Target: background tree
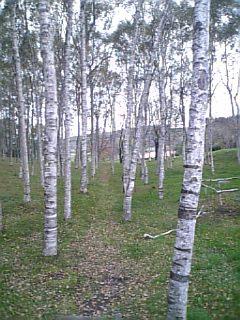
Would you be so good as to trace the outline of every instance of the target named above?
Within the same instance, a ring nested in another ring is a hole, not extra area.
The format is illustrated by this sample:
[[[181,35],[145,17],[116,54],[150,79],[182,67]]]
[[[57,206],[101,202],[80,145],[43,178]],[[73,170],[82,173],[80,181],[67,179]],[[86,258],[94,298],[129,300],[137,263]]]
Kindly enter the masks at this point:
[[[67,24],[66,31],[64,63],[64,71],[63,94],[63,101],[65,113],[65,173],[64,177],[65,185],[64,210],[64,215],[65,219],[69,219],[71,216],[71,147],[70,143],[71,129],[71,124],[72,112],[70,96],[70,91],[71,81],[70,74],[71,42],[73,18],[73,0],[69,0],[66,2],[67,8]]]
[[[30,189],[30,185],[29,168],[28,159],[27,138],[26,133],[25,114],[25,110],[23,90],[22,79],[22,74],[20,58],[19,51],[17,35],[16,24],[16,7],[14,4],[13,8],[12,21],[13,34],[12,32],[13,42],[13,49],[15,65],[16,79],[17,93],[19,109],[19,117],[20,135],[19,140],[20,138],[20,149],[21,165],[23,174],[24,194],[24,202],[31,202]]]

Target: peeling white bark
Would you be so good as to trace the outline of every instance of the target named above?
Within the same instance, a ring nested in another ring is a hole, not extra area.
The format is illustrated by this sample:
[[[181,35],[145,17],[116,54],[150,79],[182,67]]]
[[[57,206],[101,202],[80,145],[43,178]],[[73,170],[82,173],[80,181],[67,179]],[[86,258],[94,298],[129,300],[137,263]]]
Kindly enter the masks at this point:
[[[44,187],[44,162],[43,151],[42,138],[42,134],[41,115],[41,108],[39,98],[37,94],[36,96],[36,106],[37,124],[37,129],[38,147],[38,159],[40,167],[40,179],[42,187]]]
[[[82,115],[82,123],[81,156],[81,178],[80,191],[83,193],[87,193],[87,185],[88,181],[87,170],[87,114],[88,110],[87,101],[87,76],[86,53],[86,41],[85,18],[85,8],[86,0],[81,0],[80,16],[80,20],[81,32],[80,39],[81,45],[80,49],[81,71],[81,93]]]
[[[111,165],[112,173],[114,176],[115,170],[115,160],[116,142],[116,129],[115,112],[115,102],[113,102],[111,108],[111,125],[112,129],[111,140]]]
[[[131,52],[128,71],[127,84],[127,113],[123,138],[123,188],[125,192],[126,192],[129,181],[129,174],[131,158],[130,137],[131,139],[131,119],[133,111],[133,85],[135,66],[135,60],[137,44],[139,36],[140,30],[139,24],[140,22],[140,10],[143,0],[138,0],[137,6],[134,21],[135,19],[135,31],[131,48]]]
[[[94,100],[94,91],[93,80],[91,77],[90,84],[90,95],[91,113],[91,177],[94,177],[96,173],[96,136],[94,124],[95,113]]]
[[[23,178],[24,194],[23,199],[26,203],[31,201],[30,190],[29,164],[28,159],[27,139],[26,135],[25,112],[24,97],[23,93],[22,78],[22,74],[18,43],[16,25],[15,8],[15,4],[13,7],[12,23],[13,33],[12,31],[13,43],[13,51],[15,66],[16,77],[17,93],[18,103],[19,115],[20,137],[20,156],[21,160],[19,176]]]
[[[164,191],[165,166],[165,151],[166,129],[166,103],[165,86],[164,79],[166,75],[165,68],[165,54],[162,54],[162,67],[160,71],[159,69],[159,74],[158,83],[159,89],[160,111],[160,116],[161,120],[159,133],[158,154],[158,166],[159,164],[158,173],[158,193],[159,199],[163,199]]]
[[[123,220],[127,221],[131,220],[132,216],[132,198],[135,182],[137,163],[140,148],[142,132],[143,116],[143,111],[148,101],[149,92],[155,68],[156,55],[155,56],[162,34],[163,27],[164,25],[169,3],[169,1],[167,0],[166,3],[165,9],[157,27],[155,41],[152,48],[150,55],[150,59],[146,67],[144,85],[139,105],[138,118],[137,118],[135,134],[134,140],[131,157],[131,160],[128,173],[128,180],[124,181],[125,185],[124,192],[125,190],[123,207],[124,209],[124,215]]]
[[[70,143],[71,129],[71,115],[72,109],[71,111],[70,90],[70,83],[71,79],[70,74],[70,59],[71,47],[72,27],[73,21],[72,23],[73,15],[73,0],[68,0],[67,3],[68,8],[67,9],[67,23],[65,45],[65,58],[64,71],[63,94],[63,104],[65,112],[65,167],[64,182],[65,186],[64,195],[64,218],[67,219],[71,218],[71,147]]]
[[[213,136],[212,117],[212,98],[214,91],[212,93],[212,78],[213,68],[214,58],[213,54],[210,54],[210,58],[209,75],[209,153],[211,169],[212,174],[214,175],[215,171],[214,161],[213,152]],[[211,48],[213,48],[213,45],[211,45]]]
[[[205,120],[208,101],[208,72],[209,28],[210,0],[195,0],[194,21],[193,58],[193,76],[191,100],[189,127],[187,134],[186,159],[184,167],[184,174],[178,213],[178,224],[171,271],[170,276],[168,299],[168,307],[167,320],[186,319],[187,313],[187,307],[189,280],[192,258],[197,210],[202,178],[202,170],[204,157]]]
[[[141,141],[142,133],[142,129],[143,111],[144,107],[148,102],[149,91],[150,89],[152,79],[153,71],[149,70],[147,70],[147,73],[142,94],[141,97],[138,114],[138,117],[136,125],[136,130],[132,154],[129,171],[129,174],[127,183],[124,196],[124,206],[123,204],[124,212],[124,220],[127,221],[131,220],[132,214],[132,198],[135,182],[137,163],[139,152]]]
[[[142,146],[141,163],[141,178],[144,184],[148,184],[149,183],[149,179],[148,168],[145,158],[146,147],[146,143],[147,133],[149,129],[147,125],[147,105],[145,105],[144,112],[144,126],[142,134]]]
[[[45,0],[39,0],[40,24],[41,53],[43,61],[44,80],[45,92],[45,133],[44,156],[44,171],[45,193],[45,216],[44,239],[44,247],[43,254],[46,256],[52,256],[57,254],[57,143],[58,115],[57,94],[56,75],[54,62],[53,39],[52,30],[50,20],[50,8],[49,1]]]

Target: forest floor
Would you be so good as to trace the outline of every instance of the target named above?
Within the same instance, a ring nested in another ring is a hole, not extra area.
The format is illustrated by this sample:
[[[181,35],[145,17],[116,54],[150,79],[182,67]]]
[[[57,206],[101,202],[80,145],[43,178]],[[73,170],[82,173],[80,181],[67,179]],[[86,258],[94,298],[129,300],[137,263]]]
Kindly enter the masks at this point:
[[[120,165],[116,164],[116,174],[112,176],[109,162],[103,163],[95,179],[90,181],[88,194],[84,195],[79,192],[79,172],[73,169],[73,218],[65,223],[63,216],[63,181],[59,178],[58,203],[59,234],[58,239],[59,248],[57,257],[42,257],[43,221],[43,192],[37,175],[31,178],[32,194],[32,203],[25,205],[22,201],[22,186],[18,174],[18,165],[10,166],[7,160],[0,161],[0,198],[3,207],[4,221],[4,230],[0,235],[0,320],[11,320],[60,319],[64,315],[80,315],[105,319],[165,319],[168,282],[175,233],[152,240],[143,239],[144,233],[157,234],[176,228],[178,202],[182,178],[182,164],[180,158],[175,158],[173,168],[166,170],[165,199],[160,201],[157,195],[157,183],[154,161],[149,162],[150,180],[149,185],[143,185],[138,176],[133,203],[133,220],[127,224],[122,221],[122,194]],[[202,189],[201,202],[206,213],[198,219],[189,297],[188,320],[240,320],[240,256],[239,252],[240,238],[240,192],[223,195],[223,204],[220,205],[214,191]],[[240,176],[240,171],[236,159],[236,149],[215,151],[216,172],[214,178]],[[221,186],[223,189],[240,188],[240,180],[235,179]],[[207,166],[204,171],[204,178],[212,177]],[[218,187],[212,182],[212,187]]]

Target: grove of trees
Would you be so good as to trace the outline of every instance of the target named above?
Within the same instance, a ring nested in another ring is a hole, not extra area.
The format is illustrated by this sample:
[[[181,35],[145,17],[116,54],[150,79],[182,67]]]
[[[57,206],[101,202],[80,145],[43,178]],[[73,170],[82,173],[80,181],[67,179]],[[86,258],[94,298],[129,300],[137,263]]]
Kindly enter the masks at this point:
[[[79,185],[80,197],[87,196],[89,182],[93,181],[101,161],[107,161],[114,176],[116,162],[120,161],[122,165],[123,214],[123,221],[132,220],[132,204],[138,165],[144,185],[149,183],[147,155],[154,145],[158,182],[157,191],[160,205],[165,193],[165,170],[171,167],[174,150],[173,128],[181,128],[182,133],[181,154],[183,158],[184,173],[178,213],[178,222],[169,287],[168,319],[186,319],[187,298],[196,220],[204,159],[209,164],[214,175],[213,138],[213,104],[220,87],[226,91],[232,116],[234,143],[237,148],[237,158],[240,165],[240,106],[239,102],[240,76],[239,54],[240,4],[234,0],[160,0],[109,1],[87,0],[76,1],[72,0],[6,0],[1,3],[0,14],[1,37],[0,46],[0,153],[3,158],[9,157],[9,165],[18,162],[20,167],[19,178],[23,180],[23,203],[31,202],[31,176],[38,174],[45,201],[45,215],[43,256],[55,256],[58,252],[57,192],[58,178],[64,179],[64,219],[72,218],[72,170],[81,170]],[[74,153],[71,144],[72,135],[77,135]],[[104,144],[108,140],[107,157],[104,153]],[[206,135],[205,130],[206,117],[208,117]]]

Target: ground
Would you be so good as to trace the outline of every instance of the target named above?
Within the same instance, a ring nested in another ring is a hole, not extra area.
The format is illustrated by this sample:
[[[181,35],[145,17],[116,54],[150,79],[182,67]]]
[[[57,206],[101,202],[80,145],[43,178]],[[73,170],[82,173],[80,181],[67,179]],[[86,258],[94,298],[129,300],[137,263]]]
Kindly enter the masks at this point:
[[[73,218],[66,223],[63,218],[63,181],[59,178],[58,205],[59,236],[58,240],[59,248],[57,257],[42,257],[43,222],[43,192],[37,175],[32,178],[32,204],[24,205],[22,201],[22,186],[18,176],[18,165],[10,166],[8,160],[2,160],[0,164],[0,198],[3,206],[4,222],[4,230],[0,235],[0,319],[13,320],[56,319],[66,315],[79,315],[104,319],[166,319],[166,300],[169,274],[175,233],[152,240],[143,240],[144,233],[158,234],[176,227],[178,202],[182,176],[181,158],[176,158],[172,169],[166,170],[165,197],[163,201],[158,200],[157,193],[154,161],[149,162],[150,174],[150,185],[144,186],[138,178],[133,201],[133,220],[127,224],[122,221],[122,194],[120,165],[116,164],[116,174],[112,177],[110,164],[106,162],[101,167],[95,179],[90,181],[88,194],[84,195],[79,192],[79,173],[73,169]],[[214,192],[202,190],[201,201],[206,213],[198,219],[189,298],[188,319],[201,320],[207,319],[220,320],[240,319],[240,260],[239,249],[240,231],[240,192],[225,195],[220,206]],[[215,177],[239,176],[240,171],[236,159],[236,150],[215,151],[216,169]],[[240,187],[240,180],[235,179],[226,184],[224,188]],[[205,166],[204,177],[211,177],[209,167]]]

